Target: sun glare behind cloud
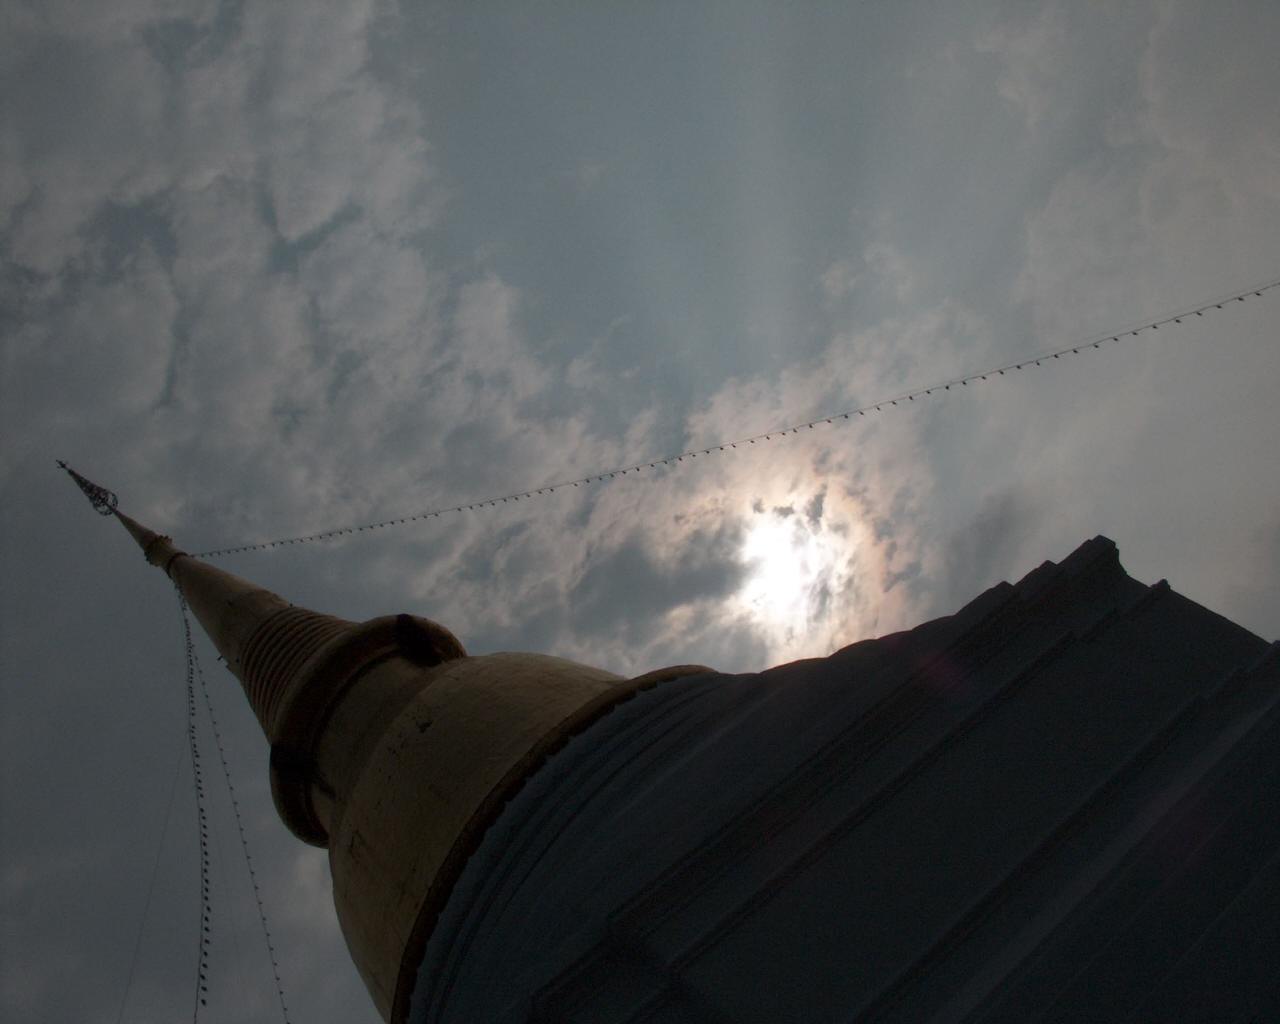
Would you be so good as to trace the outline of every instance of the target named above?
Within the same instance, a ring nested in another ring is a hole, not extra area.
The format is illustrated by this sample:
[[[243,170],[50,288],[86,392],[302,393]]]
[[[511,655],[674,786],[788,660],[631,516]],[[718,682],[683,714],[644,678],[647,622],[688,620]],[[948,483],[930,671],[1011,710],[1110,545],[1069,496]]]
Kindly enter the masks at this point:
[[[841,567],[848,564],[848,536],[824,529],[787,505],[768,512],[757,510],[755,523],[748,529],[742,549],[742,558],[748,567],[747,580],[736,597],[747,613],[772,635],[780,651],[796,656],[828,652],[809,649],[817,637],[826,635],[828,623],[816,621],[825,618],[832,596],[842,588]]]

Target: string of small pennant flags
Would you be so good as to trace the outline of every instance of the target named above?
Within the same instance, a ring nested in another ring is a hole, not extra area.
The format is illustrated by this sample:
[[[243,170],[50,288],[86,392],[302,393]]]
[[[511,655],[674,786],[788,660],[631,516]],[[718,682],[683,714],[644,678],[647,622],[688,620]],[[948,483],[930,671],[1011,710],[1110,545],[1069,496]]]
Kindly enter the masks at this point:
[[[338,527],[309,534],[214,549],[195,553],[195,557],[206,558],[324,541],[356,533],[391,528],[457,513],[481,511],[503,505],[550,495],[568,488],[579,488],[692,460],[728,452],[826,426],[836,426],[853,419],[881,413],[935,395],[1001,377],[1126,340],[1220,310],[1230,303],[1241,303],[1280,287],[1280,279],[1276,279],[1116,331],[1094,336],[1085,341],[887,397],[868,404],[746,436],[548,484],[536,488],[363,524]]]
[[[192,1024],[198,1024],[201,1009],[207,1006],[212,917],[210,870],[210,845],[207,797],[203,779],[201,755],[197,737],[195,682],[195,649],[185,602],[179,591],[179,599],[185,632],[186,670],[187,732],[192,767],[200,856],[200,908],[197,973]]]
[[[197,688],[201,695],[233,813],[241,849],[256,905],[259,922],[271,966],[277,1000],[283,1024],[290,1024],[274,943],[270,932],[257,874],[254,868],[242,817],[221,733],[193,638],[188,606],[180,588],[175,584],[183,625],[186,662],[187,730],[193,768],[200,847],[200,864],[201,906],[198,962],[193,1024],[198,1024],[201,1010],[207,1006],[213,919],[210,871],[210,818],[197,736]]]

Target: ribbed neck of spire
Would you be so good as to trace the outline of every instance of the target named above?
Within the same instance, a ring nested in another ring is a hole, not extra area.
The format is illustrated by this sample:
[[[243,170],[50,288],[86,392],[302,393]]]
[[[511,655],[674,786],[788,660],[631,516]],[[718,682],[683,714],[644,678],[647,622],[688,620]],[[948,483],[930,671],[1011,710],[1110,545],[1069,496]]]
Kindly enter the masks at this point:
[[[329,640],[354,626],[350,621],[294,606],[270,590],[204,562],[178,549],[170,538],[151,530],[116,509],[114,513],[142,550],[147,561],[166,572],[179,589],[185,601],[235,676],[239,679],[269,741],[276,741],[284,698],[291,681],[303,664]]]

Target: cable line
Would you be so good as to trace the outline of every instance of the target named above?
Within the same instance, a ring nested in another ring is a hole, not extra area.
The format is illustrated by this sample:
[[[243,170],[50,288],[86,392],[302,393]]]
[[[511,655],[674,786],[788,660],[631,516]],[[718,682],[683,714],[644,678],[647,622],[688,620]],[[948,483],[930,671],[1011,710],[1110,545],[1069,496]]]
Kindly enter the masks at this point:
[[[549,483],[534,489],[502,495],[365,524],[333,528],[310,534],[220,548],[195,553],[195,557],[210,558],[289,545],[312,543],[361,532],[400,526],[453,513],[470,512],[551,494],[569,487],[575,488],[694,459],[713,455],[827,425],[832,425],[871,413],[880,413],[905,403],[1021,370],[1101,347],[1104,343],[1119,343],[1168,325],[1181,325],[1184,320],[1222,309],[1229,303],[1259,297],[1280,286],[1280,278],[1144,322],[1137,326],[1093,336],[1081,342],[881,399],[875,402],[809,420],[778,427],[768,431],[590,474],[586,476]]]

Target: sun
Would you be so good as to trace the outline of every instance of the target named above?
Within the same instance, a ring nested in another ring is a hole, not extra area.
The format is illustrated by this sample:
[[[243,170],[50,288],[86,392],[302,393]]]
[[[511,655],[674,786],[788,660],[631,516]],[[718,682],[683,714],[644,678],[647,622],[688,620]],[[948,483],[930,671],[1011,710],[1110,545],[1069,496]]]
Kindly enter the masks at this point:
[[[825,582],[829,581],[840,558],[840,550],[828,534],[810,524],[802,514],[783,515],[765,514],[747,532],[741,552],[742,560],[748,567],[747,581],[737,596],[753,618],[788,639],[804,633],[814,610],[816,597]]]
[[[769,518],[753,527],[747,535],[742,550],[743,561],[749,566],[748,582],[741,592],[742,599],[763,618],[773,621],[789,616],[804,598],[807,572],[796,549],[804,545],[793,524],[786,519]]]

